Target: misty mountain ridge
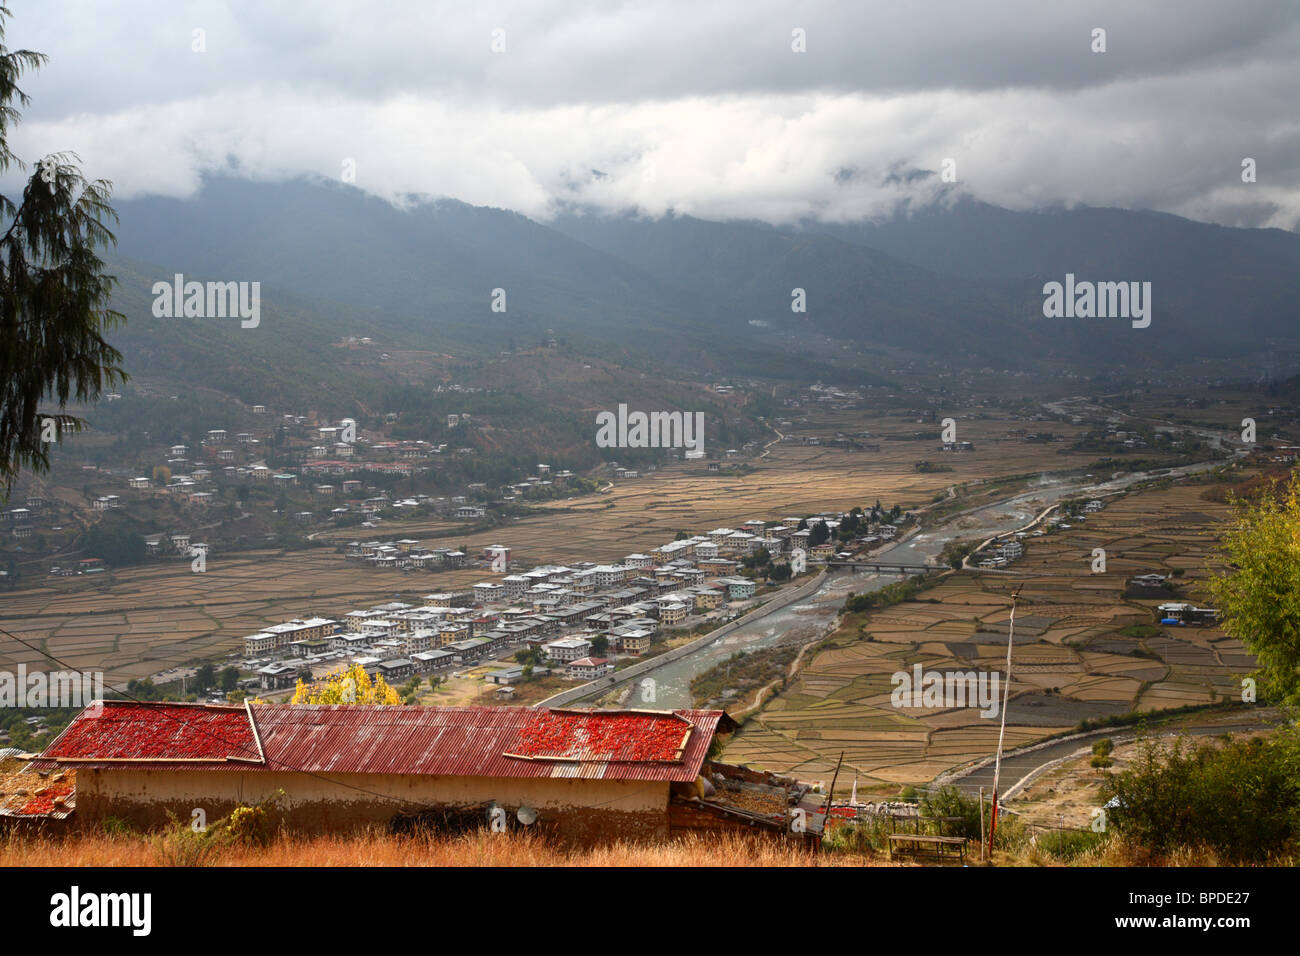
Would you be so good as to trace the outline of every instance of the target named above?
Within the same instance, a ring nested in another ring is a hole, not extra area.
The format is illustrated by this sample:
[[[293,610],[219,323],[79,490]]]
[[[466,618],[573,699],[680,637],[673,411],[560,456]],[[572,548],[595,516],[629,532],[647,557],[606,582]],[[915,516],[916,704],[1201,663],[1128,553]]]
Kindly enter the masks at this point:
[[[597,215],[568,211],[543,224],[518,213],[445,199],[414,198],[403,208],[340,183],[302,178],[274,184],[214,176],[190,199],[151,197],[119,202],[118,253],[147,281],[150,263],[167,282],[177,271],[189,278],[262,282],[264,303],[286,295],[326,342],[349,335],[352,317],[404,347],[439,347],[471,356],[559,336],[593,352],[714,371],[792,377],[833,356],[836,342],[855,350],[893,349],[954,363],[1022,368],[1045,362],[1085,370],[1247,356],[1294,335],[1300,291],[1300,237],[1278,230],[1228,229],[1159,213],[1089,208],[1020,213],[965,200],[884,220],[850,225],[808,222],[786,228],[751,222],[717,222],[686,216]],[[1071,276],[1093,282],[1151,282],[1151,327],[1111,319],[1043,318],[1044,284]]]

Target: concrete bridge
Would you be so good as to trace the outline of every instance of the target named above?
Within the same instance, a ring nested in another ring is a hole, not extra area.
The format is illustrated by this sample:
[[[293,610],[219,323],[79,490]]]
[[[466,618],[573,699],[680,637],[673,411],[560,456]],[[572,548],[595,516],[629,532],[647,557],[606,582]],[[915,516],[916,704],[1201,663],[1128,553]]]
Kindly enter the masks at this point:
[[[920,564],[911,564],[883,561],[831,559],[827,561],[827,568],[849,568],[857,570],[869,570],[881,573],[908,574],[937,572],[947,569],[942,567]]]

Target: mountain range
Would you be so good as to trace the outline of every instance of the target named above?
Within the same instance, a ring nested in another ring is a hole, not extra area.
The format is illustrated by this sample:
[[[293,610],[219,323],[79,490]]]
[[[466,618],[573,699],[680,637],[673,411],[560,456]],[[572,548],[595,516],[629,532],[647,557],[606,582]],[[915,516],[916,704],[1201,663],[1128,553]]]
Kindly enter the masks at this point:
[[[813,378],[848,368],[867,379],[888,353],[910,354],[957,365],[1138,371],[1151,365],[1281,354],[1294,342],[1300,296],[1300,236],[1280,230],[1231,229],[1154,212],[1088,208],[1017,212],[964,200],[854,225],[808,221],[790,227],[669,215],[659,219],[567,209],[547,223],[499,209],[414,196],[398,206],[340,183],[303,179],[272,183],[214,176],[191,199],[145,198],[117,202],[119,304],[130,320],[121,334],[128,350],[198,349],[215,335],[223,342],[220,363],[256,364],[270,354],[290,363],[349,334],[372,335],[384,346],[435,349],[469,357],[558,338],[590,353],[661,371]],[[201,280],[261,281],[265,318],[257,330],[192,328],[196,320],[156,319],[146,313],[150,285],[178,273]],[[1043,318],[1043,285],[1070,275],[1082,280],[1152,282],[1151,327],[1137,330],[1124,318]],[[794,311],[800,292],[806,311]]]

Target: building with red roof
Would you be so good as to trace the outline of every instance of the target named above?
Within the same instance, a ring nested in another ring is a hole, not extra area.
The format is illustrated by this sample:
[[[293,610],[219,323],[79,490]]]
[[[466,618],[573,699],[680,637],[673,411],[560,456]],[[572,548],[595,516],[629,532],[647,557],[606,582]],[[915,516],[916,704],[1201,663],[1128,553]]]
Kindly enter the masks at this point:
[[[35,761],[36,768],[75,768],[77,825],[95,825],[113,816],[146,828],[166,823],[169,811],[185,821],[197,807],[212,821],[241,805],[254,805],[283,790],[279,804],[291,829],[320,832],[423,818],[447,821],[451,816],[508,827],[531,825],[575,842],[667,836],[673,791],[696,785],[716,735],[736,729],[730,717],[720,710],[598,711],[513,707],[218,705],[105,701],[82,712]]]
[[[571,678],[587,681],[591,681],[614,671],[614,664],[606,658],[589,656],[568,662],[568,673]]]

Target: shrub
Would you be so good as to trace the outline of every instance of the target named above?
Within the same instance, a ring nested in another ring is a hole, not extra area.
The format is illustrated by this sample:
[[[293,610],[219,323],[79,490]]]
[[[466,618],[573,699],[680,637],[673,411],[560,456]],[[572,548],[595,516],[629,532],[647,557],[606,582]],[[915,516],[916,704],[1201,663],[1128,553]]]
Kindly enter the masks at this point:
[[[1019,817],[1000,812],[998,819],[994,842],[994,849],[1010,852],[1020,849],[1028,843],[1031,835],[1029,829],[1021,821]],[[986,809],[986,822],[991,816],[991,809]]]
[[[232,842],[245,846],[269,846],[272,836],[272,825],[270,813],[265,805],[240,806],[235,809],[225,823],[226,828]]]
[[[920,808],[923,816],[950,816],[962,819],[944,825],[944,832],[949,835],[965,837],[978,843],[981,834],[979,797],[964,793],[952,785],[921,794]],[[1000,812],[994,837],[994,850],[1012,851],[1026,844],[1031,834],[1018,817],[1004,812]],[[984,832],[986,837],[992,825],[992,805],[990,800],[984,806]]]
[[[868,818],[850,823],[833,823],[823,837],[822,846],[826,849],[839,852],[862,853],[884,852],[888,850],[887,836],[889,831],[887,820],[882,817],[868,817]]]
[[[922,794],[920,804],[922,816],[953,816],[961,819],[945,826],[945,832],[954,836],[961,836],[978,841],[981,833],[979,800],[949,785],[934,791],[929,791]]]
[[[1109,838],[1107,833],[1088,830],[1061,830],[1037,837],[1037,848],[1039,852],[1064,862],[1069,862],[1104,845]]]
[[[1119,801],[1108,816],[1115,832],[1157,853],[1209,846],[1224,859],[1242,862],[1260,862],[1294,853],[1300,843],[1300,738],[1289,732],[1268,740],[1259,738],[1243,741],[1193,743],[1181,738],[1169,748],[1150,740],[1144,741],[1130,767],[1102,782],[1102,797]]]
[[[149,841],[155,857],[163,866],[206,866],[218,851],[231,846],[266,848],[271,844],[279,814],[279,802],[285,795],[283,790],[278,789],[266,799],[254,805],[239,805],[229,815],[208,826],[197,829],[190,821],[181,821],[168,810],[169,826],[151,836]]]
[[[1143,639],[1161,636],[1163,632],[1158,627],[1147,624],[1136,624],[1124,627],[1120,632],[1122,635],[1138,639]]]
[[[846,596],[844,608],[847,613],[855,613],[886,608],[905,601],[916,599],[918,595],[936,585],[938,581],[937,577],[932,579],[914,578],[888,584],[876,591],[859,594],[851,592]]]
[[[172,867],[195,867],[208,865],[213,857],[227,842],[226,833],[215,826],[196,831],[189,821],[180,820],[168,810],[169,826],[149,837],[149,844],[158,865]]]

